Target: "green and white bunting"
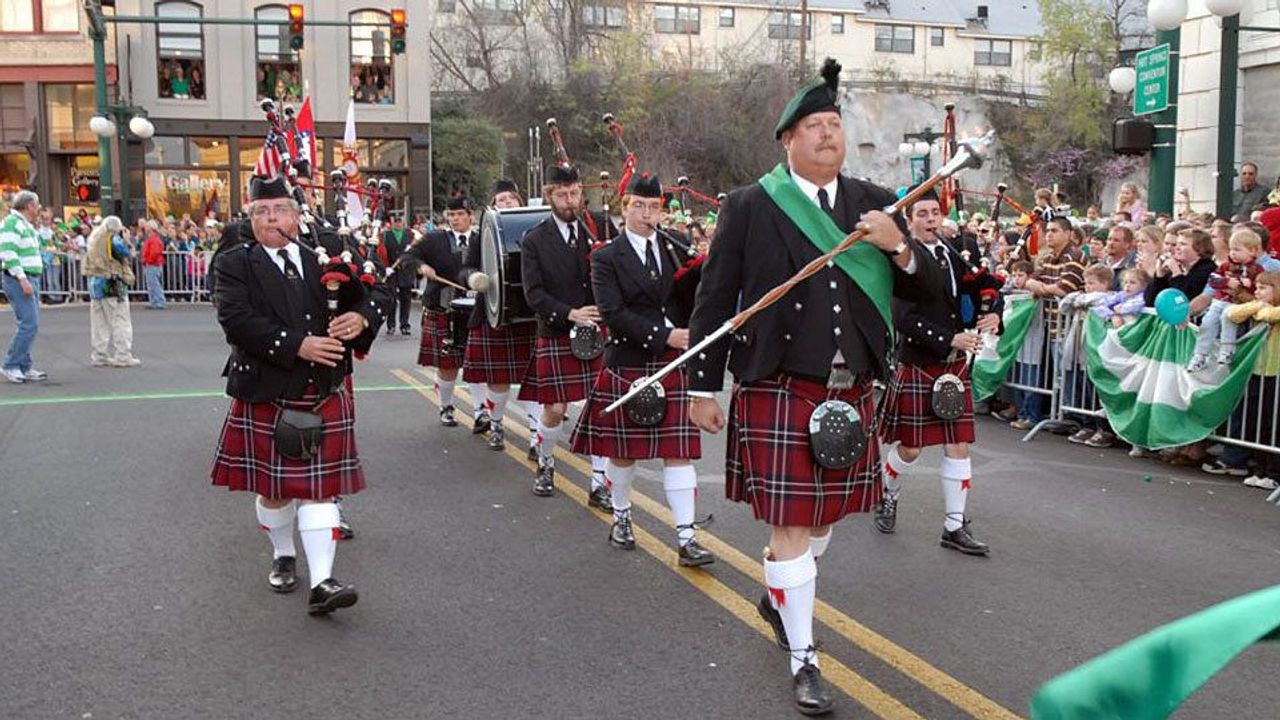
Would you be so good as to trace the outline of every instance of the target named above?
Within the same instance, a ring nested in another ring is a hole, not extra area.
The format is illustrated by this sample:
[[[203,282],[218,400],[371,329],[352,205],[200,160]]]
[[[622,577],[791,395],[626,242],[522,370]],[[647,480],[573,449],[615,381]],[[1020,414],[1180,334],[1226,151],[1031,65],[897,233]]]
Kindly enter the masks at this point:
[[[971,373],[971,380],[974,402],[981,401],[993,396],[1004,381],[1010,369],[1017,358],[1033,322],[1039,315],[1041,303],[1029,295],[1006,297],[1002,316],[1003,332],[994,343],[987,342],[975,358]]]
[[[1186,368],[1194,349],[1197,331],[1190,327],[1175,328],[1153,315],[1144,315],[1135,323],[1114,330],[1102,319],[1091,314],[1086,329],[1087,376],[1097,389],[1099,399],[1116,434],[1131,444],[1150,449],[1181,446],[1204,439],[1229,418],[1244,391],[1268,329],[1261,325],[1239,340],[1235,355],[1230,365],[1212,365],[1201,372],[1189,373]]]

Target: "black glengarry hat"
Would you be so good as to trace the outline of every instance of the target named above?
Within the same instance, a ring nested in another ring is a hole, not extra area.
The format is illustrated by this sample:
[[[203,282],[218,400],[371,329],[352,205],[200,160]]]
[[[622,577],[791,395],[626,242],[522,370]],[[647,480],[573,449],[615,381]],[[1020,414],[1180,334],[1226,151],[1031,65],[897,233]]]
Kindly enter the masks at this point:
[[[249,194],[250,201],[269,199],[288,198],[292,197],[289,185],[282,175],[278,174],[271,178],[267,178],[255,175],[250,179]]]
[[[558,163],[551,167],[547,173],[547,180],[548,184],[574,184],[580,181],[578,170],[573,165]]]
[[[470,204],[465,195],[460,194],[449,197],[446,201],[446,210],[458,211],[459,210],[470,210]]]
[[[821,77],[812,81],[800,89],[784,109],[775,128],[775,138],[780,139],[783,133],[792,127],[802,118],[818,112],[829,111],[839,112],[838,95],[839,77],[842,67],[834,58],[826,58],[821,69]]]
[[[634,175],[627,189],[627,193],[634,196],[648,198],[662,198],[663,194],[661,185],[657,176],[646,173]]]
[[[500,194],[508,192],[519,195],[519,190],[517,184],[512,180],[508,178],[500,178],[495,181],[490,197],[495,197]]]

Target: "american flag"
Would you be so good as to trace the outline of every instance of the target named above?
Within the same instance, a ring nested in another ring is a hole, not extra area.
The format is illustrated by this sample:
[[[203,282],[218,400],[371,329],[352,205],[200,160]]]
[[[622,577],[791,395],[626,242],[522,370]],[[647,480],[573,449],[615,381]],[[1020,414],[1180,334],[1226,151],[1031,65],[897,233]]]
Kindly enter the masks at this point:
[[[277,138],[274,131],[267,136],[262,150],[255,164],[254,174],[260,177],[273,178],[279,174],[283,165],[282,157],[278,147]]]

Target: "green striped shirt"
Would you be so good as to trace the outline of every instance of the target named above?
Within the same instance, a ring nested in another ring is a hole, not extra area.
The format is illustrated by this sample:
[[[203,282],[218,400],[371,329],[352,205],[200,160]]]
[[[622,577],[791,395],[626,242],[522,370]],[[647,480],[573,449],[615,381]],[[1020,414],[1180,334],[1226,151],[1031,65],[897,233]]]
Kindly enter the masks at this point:
[[[43,264],[40,252],[40,241],[39,237],[28,221],[16,210],[11,210],[9,215],[0,222],[0,263],[3,267],[4,272],[17,277],[23,272],[28,276],[40,276],[43,271]]]

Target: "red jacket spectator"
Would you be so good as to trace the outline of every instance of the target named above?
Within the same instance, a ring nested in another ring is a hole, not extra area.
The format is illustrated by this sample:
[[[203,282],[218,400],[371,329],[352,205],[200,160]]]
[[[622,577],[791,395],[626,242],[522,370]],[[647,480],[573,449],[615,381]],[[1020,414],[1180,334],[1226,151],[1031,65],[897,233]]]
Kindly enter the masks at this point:
[[[144,242],[142,248],[142,261],[144,265],[153,266],[159,266],[163,265],[163,244],[158,234],[152,231]]]

